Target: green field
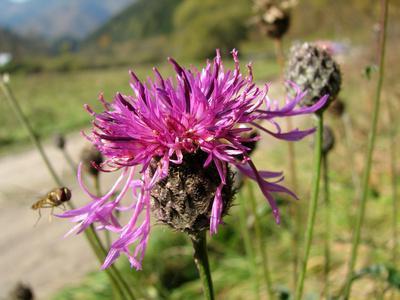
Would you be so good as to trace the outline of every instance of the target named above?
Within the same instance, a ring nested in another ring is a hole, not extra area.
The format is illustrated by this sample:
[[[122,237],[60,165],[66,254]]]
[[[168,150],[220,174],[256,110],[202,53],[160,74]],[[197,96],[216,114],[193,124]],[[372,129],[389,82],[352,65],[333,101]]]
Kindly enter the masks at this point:
[[[43,139],[57,132],[63,133],[84,128],[90,125],[90,117],[83,108],[83,104],[88,104],[95,108],[101,109],[97,97],[102,91],[107,99],[111,100],[115,92],[131,93],[129,85],[130,76],[128,72],[131,68],[143,80],[152,75],[152,65],[134,65],[124,67],[88,70],[81,70],[66,72],[46,72],[34,74],[18,73],[11,76],[11,87],[24,112],[32,124],[34,129]],[[25,130],[19,123],[5,101],[0,94],[0,152],[4,152],[13,147],[26,144],[29,139]],[[269,61],[265,62],[260,61],[255,63],[255,76],[260,79],[273,78],[279,70],[275,64]],[[172,76],[172,68],[167,62],[155,66],[166,76]],[[226,67],[232,67],[232,62],[226,59]],[[245,69],[245,58],[242,62]],[[200,67],[200,62],[194,64]]]

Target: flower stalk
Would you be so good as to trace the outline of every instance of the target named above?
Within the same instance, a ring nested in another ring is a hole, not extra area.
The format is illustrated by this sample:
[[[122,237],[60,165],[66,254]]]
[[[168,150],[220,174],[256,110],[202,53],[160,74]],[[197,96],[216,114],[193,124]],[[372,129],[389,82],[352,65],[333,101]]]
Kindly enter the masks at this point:
[[[323,166],[322,170],[323,186],[324,190],[323,191],[323,196],[325,208],[325,215],[324,220],[325,224],[324,241],[324,255],[325,259],[324,264],[324,294],[327,299],[329,298],[329,277],[331,262],[331,254],[330,250],[331,244],[331,206],[330,199],[329,176],[329,170],[328,157],[328,153],[325,153],[322,157],[322,162]]]
[[[8,103],[14,111],[15,114],[27,131],[31,141],[37,149],[51,175],[55,182],[59,186],[64,186],[59,176],[58,176],[49,159],[45,153],[41,143],[37,135],[34,131],[29,121],[22,111],[22,110],[19,104],[7,82],[0,77],[0,87]]]
[[[274,299],[274,295],[270,273],[270,269],[267,251],[266,242],[262,231],[260,219],[257,212],[257,204],[252,184],[248,181],[246,181],[248,192],[248,198],[251,206],[251,210],[254,217],[255,240],[261,256],[263,277],[265,284],[267,288],[269,299]]]
[[[191,235],[192,244],[194,249],[194,260],[199,273],[203,289],[205,299],[210,300],[215,300],[214,295],[213,286],[209,264],[207,249],[207,244],[206,231],[204,231]]]
[[[259,299],[260,295],[260,281],[258,277],[257,268],[257,264],[255,258],[253,247],[250,235],[247,224],[247,220],[246,205],[245,196],[242,188],[238,193],[238,199],[240,203],[241,207],[239,210],[239,217],[240,227],[243,238],[246,254],[247,257],[251,264],[252,268],[252,273],[254,273],[254,288],[258,299]]]
[[[381,92],[382,90],[384,75],[384,62],[386,46],[386,39],[388,15],[388,0],[381,0],[381,18],[380,22],[381,26],[380,34],[378,55],[379,67],[378,76],[373,108],[371,129],[369,134],[367,150],[365,160],[365,169],[363,175],[360,203],[355,228],[353,234],[353,238],[348,270],[344,291],[344,299],[349,299],[353,280],[354,271],[358,255],[358,250],[361,234],[361,228],[363,224],[365,215],[370,175],[372,164],[372,160],[375,143],[379,116]]]
[[[323,129],[323,114],[321,113],[316,115],[317,119],[317,128],[314,153],[313,181],[312,186],[312,195],[311,199],[309,203],[308,215],[305,240],[304,248],[305,248],[304,256],[303,261],[300,272],[300,276],[297,283],[295,295],[295,300],[301,300],[302,298],[304,286],[304,282],[307,270],[307,265],[311,248],[311,243],[312,243],[316,214],[318,199],[321,168],[322,149]]]

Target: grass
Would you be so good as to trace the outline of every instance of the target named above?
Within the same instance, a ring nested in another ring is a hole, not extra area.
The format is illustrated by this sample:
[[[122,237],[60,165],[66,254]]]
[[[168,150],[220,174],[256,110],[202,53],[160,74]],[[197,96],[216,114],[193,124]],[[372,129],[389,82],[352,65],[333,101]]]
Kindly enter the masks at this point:
[[[125,276],[131,276],[132,286],[137,287],[150,299],[189,299],[198,300],[203,299],[201,287],[192,258],[192,250],[189,239],[182,234],[176,233],[164,226],[154,226],[143,266],[143,271],[138,272],[130,270],[125,259],[121,259],[120,264],[124,266]],[[380,295],[382,288],[390,285],[395,292],[397,286],[396,296],[400,296],[400,282],[398,270],[389,277],[391,263],[390,228],[390,190],[378,189],[379,193],[375,194],[371,199],[361,242],[360,260],[357,266],[357,271],[363,270],[363,276],[355,282],[352,295],[356,299],[374,299]],[[225,224],[217,235],[209,239],[210,260],[217,299],[257,299],[253,289],[254,275],[250,268],[251,264],[246,258],[239,222],[239,212],[241,208],[236,200],[229,214],[224,220]],[[334,294],[338,293],[343,283],[351,241],[355,203],[350,171],[345,170],[346,158],[344,140],[340,138],[338,128],[334,124],[338,121],[329,116],[327,120],[334,128],[338,140],[330,158],[331,163],[332,223],[332,256],[331,289]],[[289,299],[291,263],[290,249],[291,239],[289,219],[289,199],[280,198],[278,202],[282,213],[282,224],[278,226],[274,221],[270,210],[259,190],[255,188],[258,211],[267,240],[274,286],[281,299]],[[323,225],[323,214],[317,214],[314,241],[312,245],[307,279],[305,285],[304,299],[320,299],[320,292],[323,288],[323,246],[324,240]],[[107,299],[110,288],[103,286],[107,284],[102,273],[89,274],[85,281],[76,286],[67,287],[55,295],[55,300],[85,299],[83,295],[89,295],[95,299]],[[281,162],[285,160],[286,150],[284,143],[273,143],[268,139],[264,139],[254,154],[254,158],[260,169],[281,170],[285,167]],[[296,144],[296,149],[299,154],[298,164],[302,175],[300,182],[299,203],[303,210],[307,207],[311,178],[312,150],[310,138]],[[252,217],[248,216],[247,223],[254,238],[254,225]],[[390,178],[386,177],[381,180],[381,186],[388,186]],[[267,296],[266,288],[262,283],[261,289],[264,300]],[[261,264],[260,257],[256,257],[257,265]],[[378,272],[382,266],[383,272]],[[385,141],[385,136],[380,141]]]
[[[101,109],[97,97],[101,91],[109,101],[117,91],[130,94],[128,69],[132,68],[142,80],[151,75],[153,65],[136,65],[123,67],[91,70],[72,71],[63,73],[57,72],[48,72],[33,74],[18,73],[11,76],[11,86],[24,112],[28,117],[37,133],[41,138],[46,138],[57,132],[63,133],[83,128],[90,124],[90,117],[83,108],[83,104],[87,103],[96,109]],[[12,147],[25,146],[29,140],[24,128],[20,125],[5,102],[0,94],[0,153],[4,153]],[[278,71],[276,66],[270,61],[255,64],[255,77],[274,77]],[[157,66],[164,75],[168,76],[172,75],[172,69],[168,63],[163,63]],[[226,60],[227,67],[232,67],[232,62]],[[193,65],[200,67],[200,62]]]

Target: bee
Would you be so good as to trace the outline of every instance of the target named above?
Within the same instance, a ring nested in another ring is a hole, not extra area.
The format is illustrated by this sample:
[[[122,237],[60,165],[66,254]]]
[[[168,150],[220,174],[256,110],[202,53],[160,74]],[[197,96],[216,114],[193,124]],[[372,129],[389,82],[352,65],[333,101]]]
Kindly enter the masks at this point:
[[[38,210],[39,216],[38,220],[36,221],[35,225],[37,224],[41,217],[41,209],[44,208],[51,208],[51,210],[50,219],[55,207],[63,206],[64,207],[65,202],[69,201],[71,198],[71,192],[68,188],[64,187],[60,187],[62,188],[55,188],[49,192],[43,197],[36,201],[31,207],[31,209],[36,210]]]

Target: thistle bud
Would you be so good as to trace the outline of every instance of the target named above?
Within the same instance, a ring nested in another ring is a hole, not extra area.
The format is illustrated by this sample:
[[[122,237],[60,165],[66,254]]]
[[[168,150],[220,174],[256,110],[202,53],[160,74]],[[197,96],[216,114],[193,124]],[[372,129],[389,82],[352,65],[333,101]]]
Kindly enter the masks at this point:
[[[251,140],[258,136],[259,136],[259,134],[257,130],[254,129],[250,131],[243,134],[242,137],[243,137],[250,140],[251,141],[243,142],[242,141],[242,145],[250,149],[250,150],[246,151],[249,156],[256,150],[257,146],[258,140]]]
[[[335,143],[335,137],[332,129],[330,126],[324,125],[323,127],[322,146],[322,153],[323,155],[327,155],[334,147]],[[314,144],[315,142],[315,138],[313,142]]]
[[[65,136],[63,134],[59,133],[58,133],[56,134],[55,134],[53,139],[55,146],[61,150],[63,150],[65,147],[66,143]]]
[[[85,171],[95,177],[99,175],[99,170],[94,166],[100,165],[103,161],[103,157],[101,153],[94,147],[90,145],[83,148],[80,158],[82,162]]]
[[[329,53],[321,48],[308,43],[294,45],[291,49],[287,71],[287,79],[297,84],[302,90],[307,92],[307,94],[299,105],[306,106],[310,106],[314,104],[322,97],[327,94],[330,95],[325,107],[320,110],[326,109],[331,101],[333,101],[339,93],[341,85],[341,74],[339,66],[333,59]]]
[[[332,113],[335,117],[341,117],[344,113],[346,109],[346,106],[344,102],[340,99],[336,99],[336,100],[332,102],[331,106],[330,106],[328,111]]]
[[[259,0],[255,4],[258,15],[258,24],[262,33],[267,35],[272,38],[280,39],[288,30],[290,25],[290,15],[288,10],[276,5],[269,1]]]
[[[183,159],[183,164],[170,164],[167,177],[156,184],[151,193],[155,218],[160,222],[166,224],[179,231],[184,232],[190,235],[194,235],[209,228],[212,207],[216,190],[221,181],[216,167],[212,163],[206,168],[202,167],[207,156],[204,152],[199,151],[194,154],[186,154]],[[228,166],[226,184],[222,190],[222,195],[223,207],[222,216],[226,215],[231,205],[234,195],[232,173]],[[152,169],[156,169],[157,161],[153,160]]]
[[[334,148],[335,142],[335,137],[332,128],[328,126],[324,126],[323,129],[323,135],[322,152],[325,156],[326,155]]]
[[[27,285],[23,284],[24,283],[19,282],[10,293],[8,299],[13,300],[30,300],[34,299],[34,295],[31,288]]]

